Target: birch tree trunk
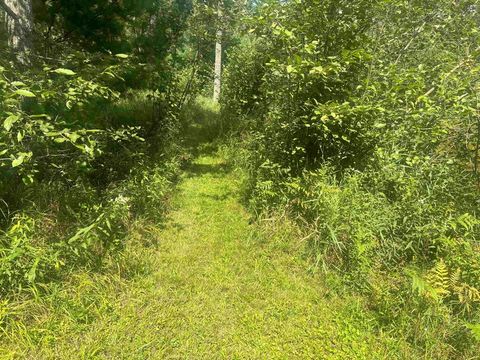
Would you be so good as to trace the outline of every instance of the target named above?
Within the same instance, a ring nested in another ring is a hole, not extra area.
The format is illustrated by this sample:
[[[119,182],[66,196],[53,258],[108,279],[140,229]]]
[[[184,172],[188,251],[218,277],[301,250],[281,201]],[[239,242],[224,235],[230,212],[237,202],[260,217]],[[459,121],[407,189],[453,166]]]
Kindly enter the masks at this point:
[[[0,6],[6,11],[7,26],[9,37],[8,41],[11,48],[15,53],[20,63],[24,64],[28,64],[28,53],[30,52],[32,45],[32,39],[33,17],[31,0],[0,0]]]
[[[223,5],[221,0],[219,0],[218,5],[217,13],[218,19],[218,27],[216,37],[215,65],[214,86],[213,101],[217,103],[220,98],[221,88],[222,66],[222,40],[223,36],[222,21],[222,14],[223,16],[222,5]]]

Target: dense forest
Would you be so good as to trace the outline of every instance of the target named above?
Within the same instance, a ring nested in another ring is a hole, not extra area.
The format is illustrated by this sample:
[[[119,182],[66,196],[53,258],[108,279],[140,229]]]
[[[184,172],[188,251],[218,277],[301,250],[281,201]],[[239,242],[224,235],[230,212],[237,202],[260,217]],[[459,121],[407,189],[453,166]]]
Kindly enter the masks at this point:
[[[480,351],[480,2],[473,0],[0,0],[0,359],[158,359],[163,358],[476,359]]]

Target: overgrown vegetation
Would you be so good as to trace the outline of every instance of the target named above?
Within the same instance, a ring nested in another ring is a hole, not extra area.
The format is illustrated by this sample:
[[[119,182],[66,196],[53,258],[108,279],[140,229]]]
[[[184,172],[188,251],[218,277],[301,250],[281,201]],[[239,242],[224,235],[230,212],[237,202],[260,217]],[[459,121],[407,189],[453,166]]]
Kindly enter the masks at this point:
[[[309,243],[308,252],[321,270],[338,274],[350,289],[365,294],[378,317],[378,326],[405,338],[431,358],[470,358],[478,352],[480,290],[478,193],[479,185],[478,158],[479,126],[478,101],[479,79],[478,75],[480,10],[476,1],[308,1],[266,2],[248,21],[251,28],[231,54],[226,76],[227,82],[222,102],[224,117],[235,134],[235,159],[249,174],[246,193],[252,208],[262,212],[277,212],[283,207],[302,226]]]
[[[226,175],[232,164],[241,172],[243,199],[257,219],[255,239],[260,242],[243,247],[229,235],[224,237],[241,249],[247,266],[247,249],[291,265],[299,247],[305,257],[298,264],[321,274],[332,292],[349,299],[344,307],[354,306],[359,319],[340,313],[341,344],[353,336],[354,345],[331,356],[366,356],[373,346],[371,335],[376,331],[383,340],[375,356],[474,359],[480,350],[480,218],[479,212],[480,156],[480,8],[477,0],[296,0],[278,1],[190,0],[101,1],[81,0],[3,0],[0,33],[0,328],[13,344],[18,338],[30,344],[24,355],[50,342],[57,321],[48,318],[49,335],[42,335],[40,315],[46,306],[70,314],[75,323],[89,324],[108,313],[109,286],[82,291],[94,279],[116,279],[124,286],[132,278],[145,275],[145,281],[155,281],[148,275],[159,263],[150,248],[155,248],[168,204],[169,193],[184,164],[199,158],[187,174],[203,178],[207,183],[190,182],[189,214],[180,211],[181,224],[170,224],[165,233],[173,237],[189,216],[200,222],[197,205],[214,216],[216,203],[239,208],[229,192],[215,192],[208,201],[194,191],[223,184],[230,188],[237,173],[228,181],[203,175],[214,173]],[[308,295],[290,296],[300,301],[303,312],[317,299],[305,272],[296,289],[308,288]],[[232,220],[224,218],[211,235],[202,221],[202,233],[221,241],[221,227]],[[218,145],[231,164],[201,163],[214,160]],[[275,292],[266,279],[255,292]],[[324,343],[306,341],[305,355]],[[220,103],[210,101],[215,80],[215,99],[222,84]],[[225,70],[219,79],[219,54],[223,55]],[[233,259],[234,249],[215,246]],[[265,336],[264,349],[271,349],[272,338]],[[90,349],[81,356],[97,357],[97,350]],[[240,234],[250,227],[243,217]],[[355,341],[368,338],[369,349]],[[178,233],[196,240],[182,227]],[[37,320],[30,330],[27,324],[33,316]],[[196,247],[185,241],[185,251]],[[172,242],[169,250],[180,251]],[[188,265],[182,274],[189,277]]]
[[[28,55],[10,50],[2,40],[0,67],[0,112],[2,119],[0,134],[0,294],[3,300],[0,321],[3,331],[9,331],[24,314],[15,312],[13,304],[50,293],[58,282],[66,282],[77,271],[103,271],[116,257],[120,258],[136,222],[161,222],[167,205],[166,198],[181,166],[183,150],[175,141],[180,130],[179,119],[180,79],[170,54],[179,43],[191,7],[183,2],[160,2],[114,4],[108,1],[92,3],[90,8],[84,2],[38,2],[33,3],[34,17],[32,43]]]

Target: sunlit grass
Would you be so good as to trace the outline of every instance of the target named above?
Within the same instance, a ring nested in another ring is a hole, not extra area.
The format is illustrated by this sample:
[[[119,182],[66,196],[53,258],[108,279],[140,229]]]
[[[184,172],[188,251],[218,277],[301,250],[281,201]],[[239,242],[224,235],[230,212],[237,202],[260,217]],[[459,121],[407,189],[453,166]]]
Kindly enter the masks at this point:
[[[408,357],[403,343],[373,332],[368,314],[359,299],[338,297],[327,291],[318,277],[307,273],[308,265],[302,257],[302,246],[295,228],[286,220],[266,220],[258,224],[249,224],[249,215],[239,203],[240,174],[229,171],[224,161],[216,156],[199,156],[185,172],[172,201],[167,223],[162,226],[144,222],[132,226],[128,246],[120,260],[114,258],[103,273],[76,272],[67,284],[48,285],[46,296],[24,303],[16,325],[3,335],[1,349],[3,358],[61,359],[87,359],[236,358],[314,358],[359,359]]]

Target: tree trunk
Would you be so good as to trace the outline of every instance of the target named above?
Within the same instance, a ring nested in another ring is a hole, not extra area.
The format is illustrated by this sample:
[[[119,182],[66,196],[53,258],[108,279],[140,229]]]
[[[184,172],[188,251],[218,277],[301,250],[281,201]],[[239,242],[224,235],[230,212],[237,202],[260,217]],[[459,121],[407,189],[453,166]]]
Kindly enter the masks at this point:
[[[0,7],[4,9],[6,13],[8,34],[9,34],[9,45],[16,55],[20,63],[24,64],[28,64],[28,54],[31,50],[32,40],[33,17],[31,0],[0,0]]]
[[[218,6],[218,27],[216,37],[215,65],[214,88],[213,101],[217,103],[219,101],[221,89],[222,64],[222,40],[223,36],[222,21],[222,1],[219,1]]]

